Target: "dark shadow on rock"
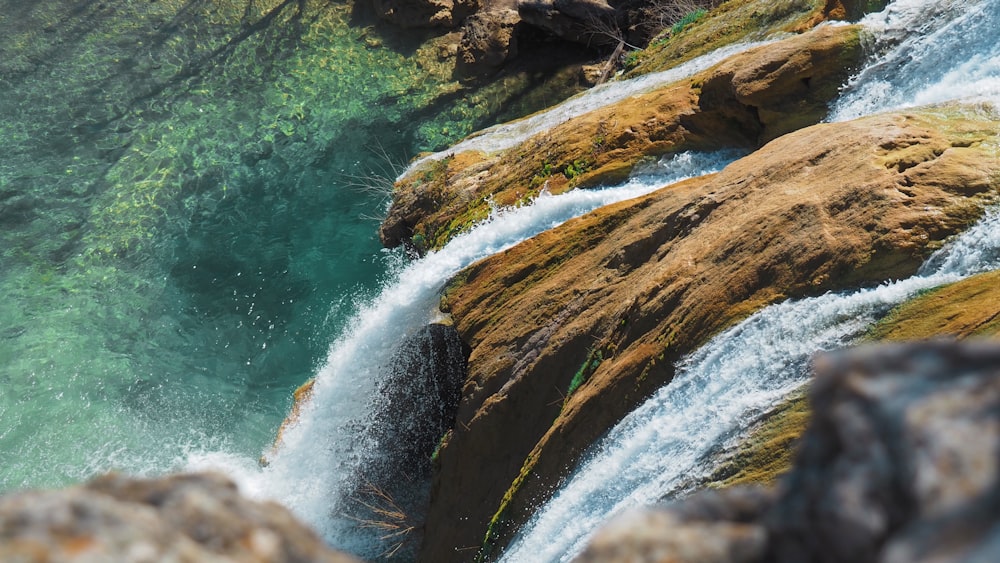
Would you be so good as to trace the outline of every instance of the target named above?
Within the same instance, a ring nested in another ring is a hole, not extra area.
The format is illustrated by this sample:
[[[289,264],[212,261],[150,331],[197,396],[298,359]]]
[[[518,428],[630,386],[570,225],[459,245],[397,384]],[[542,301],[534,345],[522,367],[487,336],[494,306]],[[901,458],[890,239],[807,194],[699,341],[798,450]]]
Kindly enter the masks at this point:
[[[371,407],[371,419],[364,441],[363,461],[357,477],[355,501],[357,501],[363,528],[379,523],[390,527],[380,533],[386,554],[412,556],[421,539],[421,528],[429,497],[433,459],[439,443],[453,426],[467,367],[469,349],[452,326],[431,323],[404,340],[394,356]]]

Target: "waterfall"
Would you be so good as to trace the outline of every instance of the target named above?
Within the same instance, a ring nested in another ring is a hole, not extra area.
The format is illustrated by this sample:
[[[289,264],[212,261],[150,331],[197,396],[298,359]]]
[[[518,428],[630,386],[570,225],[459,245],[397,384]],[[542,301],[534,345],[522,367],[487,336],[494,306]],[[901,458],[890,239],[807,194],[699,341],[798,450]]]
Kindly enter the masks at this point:
[[[439,292],[450,277],[475,261],[494,254],[537,234],[604,205],[637,197],[684,179],[717,171],[740,155],[732,150],[713,153],[682,153],[665,160],[620,186],[591,190],[575,190],[556,196],[543,193],[529,206],[495,210],[490,219],[451,241],[446,247],[412,263],[401,264],[376,299],[361,308],[348,329],[332,346],[325,365],[317,372],[312,398],[301,410],[298,424],[285,431],[282,445],[265,468],[257,468],[256,462],[219,452],[191,452],[187,465],[188,470],[220,468],[237,480],[242,490],[254,497],[279,500],[321,531],[330,544],[366,557],[379,555],[379,547],[364,539],[349,511],[350,498],[344,498],[362,452],[354,451],[358,437],[369,420],[369,403],[399,342],[436,318]]]
[[[771,306],[724,333],[680,364],[675,381],[622,421],[591,453],[564,487],[534,517],[504,556],[505,561],[544,561],[570,557],[599,522],[624,507],[656,500],[680,486],[679,476],[694,473],[707,448],[739,430],[740,422],[765,410],[804,382],[806,358],[815,351],[847,344],[888,309],[922,289],[957,279],[979,270],[997,267],[1000,214],[994,213],[928,262],[927,270],[907,280],[849,294],[825,296]],[[325,364],[318,370],[312,398],[302,409],[298,423],[285,432],[282,445],[264,469],[251,460],[217,452],[191,452],[187,460],[187,469],[223,468],[251,496],[280,500],[318,529],[331,545],[365,556],[377,555],[380,548],[360,534],[349,512],[349,482],[364,452],[357,452],[359,430],[370,424],[369,403],[399,342],[436,318],[438,294],[450,277],[472,263],[601,206],[639,196],[685,178],[716,171],[738,155],[730,153],[684,154],[661,163],[654,172],[613,188],[571,191],[558,196],[543,193],[530,206],[494,210],[491,218],[418,261],[398,264],[377,298],[360,305],[352,323],[330,348]],[[884,13],[865,22],[878,36],[875,62],[853,80],[829,118],[837,121],[882,110],[971,95],[976,99],[997,100],[997,59],[994,41],[999,0],[968,2],[899,0]],[[499,151],[578,115],[641,93],[707,68],[732,54],[763,43],[730,46],[668,71],[596,88],[549,110],[514,123],[497,126],[425,159],[435,159],[464,150]],[[922,39],[970,44],[968,52],[938,53]],[[906,57],[907,50],[939,58],[928,70],[919,68],[920,60]],[[954,56],[961,56],[961,66],[946,64]],[[897,73],[910,81],[904,85],[894,81]],[[960,84],[960,95],[949,89],[951,83]]]
[[[723,333],[680,362],[674,380],[619,423],[592,449],[558,492],[527,523],[500,560],[508,562],[567,561],[582,549],[589,535],[603,521],[627,507],[648,504],[679,492],[686,482],[705,469],[700,462],[712,447],[739,433],[747,421],[757,418],[805,382],[809,355],[850,344],[887,311],[922,290],[958,280],[972,274],[1000,268],[1000,210],[992,208],[978,224],[932,256],[915,277],[851,293],[828,295],[770,306]],[[1000,21],[1000,0],[985,0],[978,2],[897,0],[882,13],[870,15],[863,22],[875,35],[874,53],[868,65],[852,79],[832,109],[828,121],[841,121],[885,111],[954,100],[1000,102],[1000,43],[996,42]]]

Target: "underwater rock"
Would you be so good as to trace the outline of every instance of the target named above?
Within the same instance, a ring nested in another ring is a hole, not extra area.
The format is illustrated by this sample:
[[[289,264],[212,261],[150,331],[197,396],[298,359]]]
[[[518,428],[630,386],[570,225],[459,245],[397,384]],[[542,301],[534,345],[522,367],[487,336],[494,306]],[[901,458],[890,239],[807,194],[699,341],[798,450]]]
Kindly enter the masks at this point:
[[[443,301],[464,341],[473,347],[455,429],[441,450],[422,557],[436,561],[454,560],[455,548],[481,544],[488,528],[499,546],[552,490],[591,442],[673,376],[673,362],[725,327],[778,300],[913,275],[929,252],[974,221],[1000,188],[1000,170],[995,147],[986,141],[1000,133],[1000,123],[991,112],[971,107],[940,108],[815,126],[782,136],[718,173],[675,185],[644,197],[602,208],[476,264],[456,276]],[[585,371],[586,381],[566,397],[576,371]]]
[[[177,475],[156,479],[140,479],[110,473],[82,485],[55,491],[26,491],[0,496],[0,561],[39,562],[53,561],[70,562],[115,561],[128,562],[173,561],[194,563],[206,561],[233,562],[239,561],[357,563],[354,558],[329,549],[313,531],[301,523],[285,508],[275,503],[251,501],[240,495],[235,485],[225,477],[214,474]]]
[[[992,561],[1000,557],[1000,345],[984,342],[929,341],[865,347],[821,356],[815,362],[816,379],[809,393],[813,417],[803,437],[793,468],[771,494],[739,488],[699,494],[669,506],[632,512],[600,530],[578,562],[633,561],[845,562]],[[703,538],[710,536],[720,558],[704,558]]]

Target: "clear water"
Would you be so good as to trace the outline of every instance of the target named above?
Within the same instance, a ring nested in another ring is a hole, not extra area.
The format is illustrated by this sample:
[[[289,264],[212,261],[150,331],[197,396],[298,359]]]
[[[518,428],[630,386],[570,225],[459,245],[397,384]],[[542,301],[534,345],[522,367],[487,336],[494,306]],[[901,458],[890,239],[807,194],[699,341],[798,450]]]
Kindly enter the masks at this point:
[[[439,148],[496,118],[506,97],[531,94],[526,83],[507,80],[472,96],[458,97],[449,66],[420,45],[426,36],[383,29],[362,9],[338,2],[258,0],[132,1],[0,0],[0,296],[0,490],[66,484],[107,469],[152,473],[185,466],[191,451],[223,450],[254,460],[267,448],[290,405],[292,390],[314,374],[361,301],[376,292],[394,257],[381,251],[375,232],[386,203],[385,182],[359,187],[372,170],[390,180],[410,154]]]

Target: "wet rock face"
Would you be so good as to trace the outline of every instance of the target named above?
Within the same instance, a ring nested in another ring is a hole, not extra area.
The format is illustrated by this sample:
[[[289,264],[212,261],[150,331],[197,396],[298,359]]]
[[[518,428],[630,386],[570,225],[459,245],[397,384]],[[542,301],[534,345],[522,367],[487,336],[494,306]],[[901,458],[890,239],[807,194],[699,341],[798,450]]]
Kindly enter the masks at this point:
[[[429,499],[433,458],[439,443],[447,438],[445,433],[453,426],[465,376],[469,351],[452,325],[431,324],[409,337],[401,344],[390,365],[388,374],[379,387],[378,396],[369,409],[372,416],[368,434],[362,438],[364,459],[356,479],[354,497],[360,520],[387,523],[396,532],[406,532],[387,538],[385,530],[373,529],[358,530],[359,534],[374,534],[373,541],[383,544],[385,553],[398,557],[411,558],[422,537],[421,530]]]
[[[635,512],[601,531],[578,561],[613,561],[624,553],[637,556],[632,561],[701,561],[695,539],[713,530],[730,530],[713,536],[717,552],[733,554],[712,561],[837,562],[1000,561],[1000,345],[939,341],[864,348],[823,356],[816,363],[816,380],[809,395],[814,413],[792,469],[772,495],[738,489],[703,494],[659,510]],[[716,507],[714,511],[702,510],[707,503]],[[747,544],[747,537],[766,540]],[[655,551],[661,559],[646,557]]]
[[[224,477],[212,474],[180,475],[158,479],[135,479],[113,474],[98,478],[84,485],[57,491],[26,491],[0,497],[0,560],[27,562],[81,562],[104,561],[139,562],[166,561],[190,562],[219,561],[358,563],[354,558],[329,550],[314,532],[301,523],[285,508],[274,503],[251,501],[241,496],[233,483]]]
[[[379,388],[379,398],[372,408],[372,436],[378,442],[377,450],[391,462],[392,468],[380,467],[390,475],[402,471],[408,479],[429,475],[431,457],[441,437],[453,425],[465,376],[469,350],[460,338],[454,327],[432,323],[404,341],[394,358],[389,375]]]

